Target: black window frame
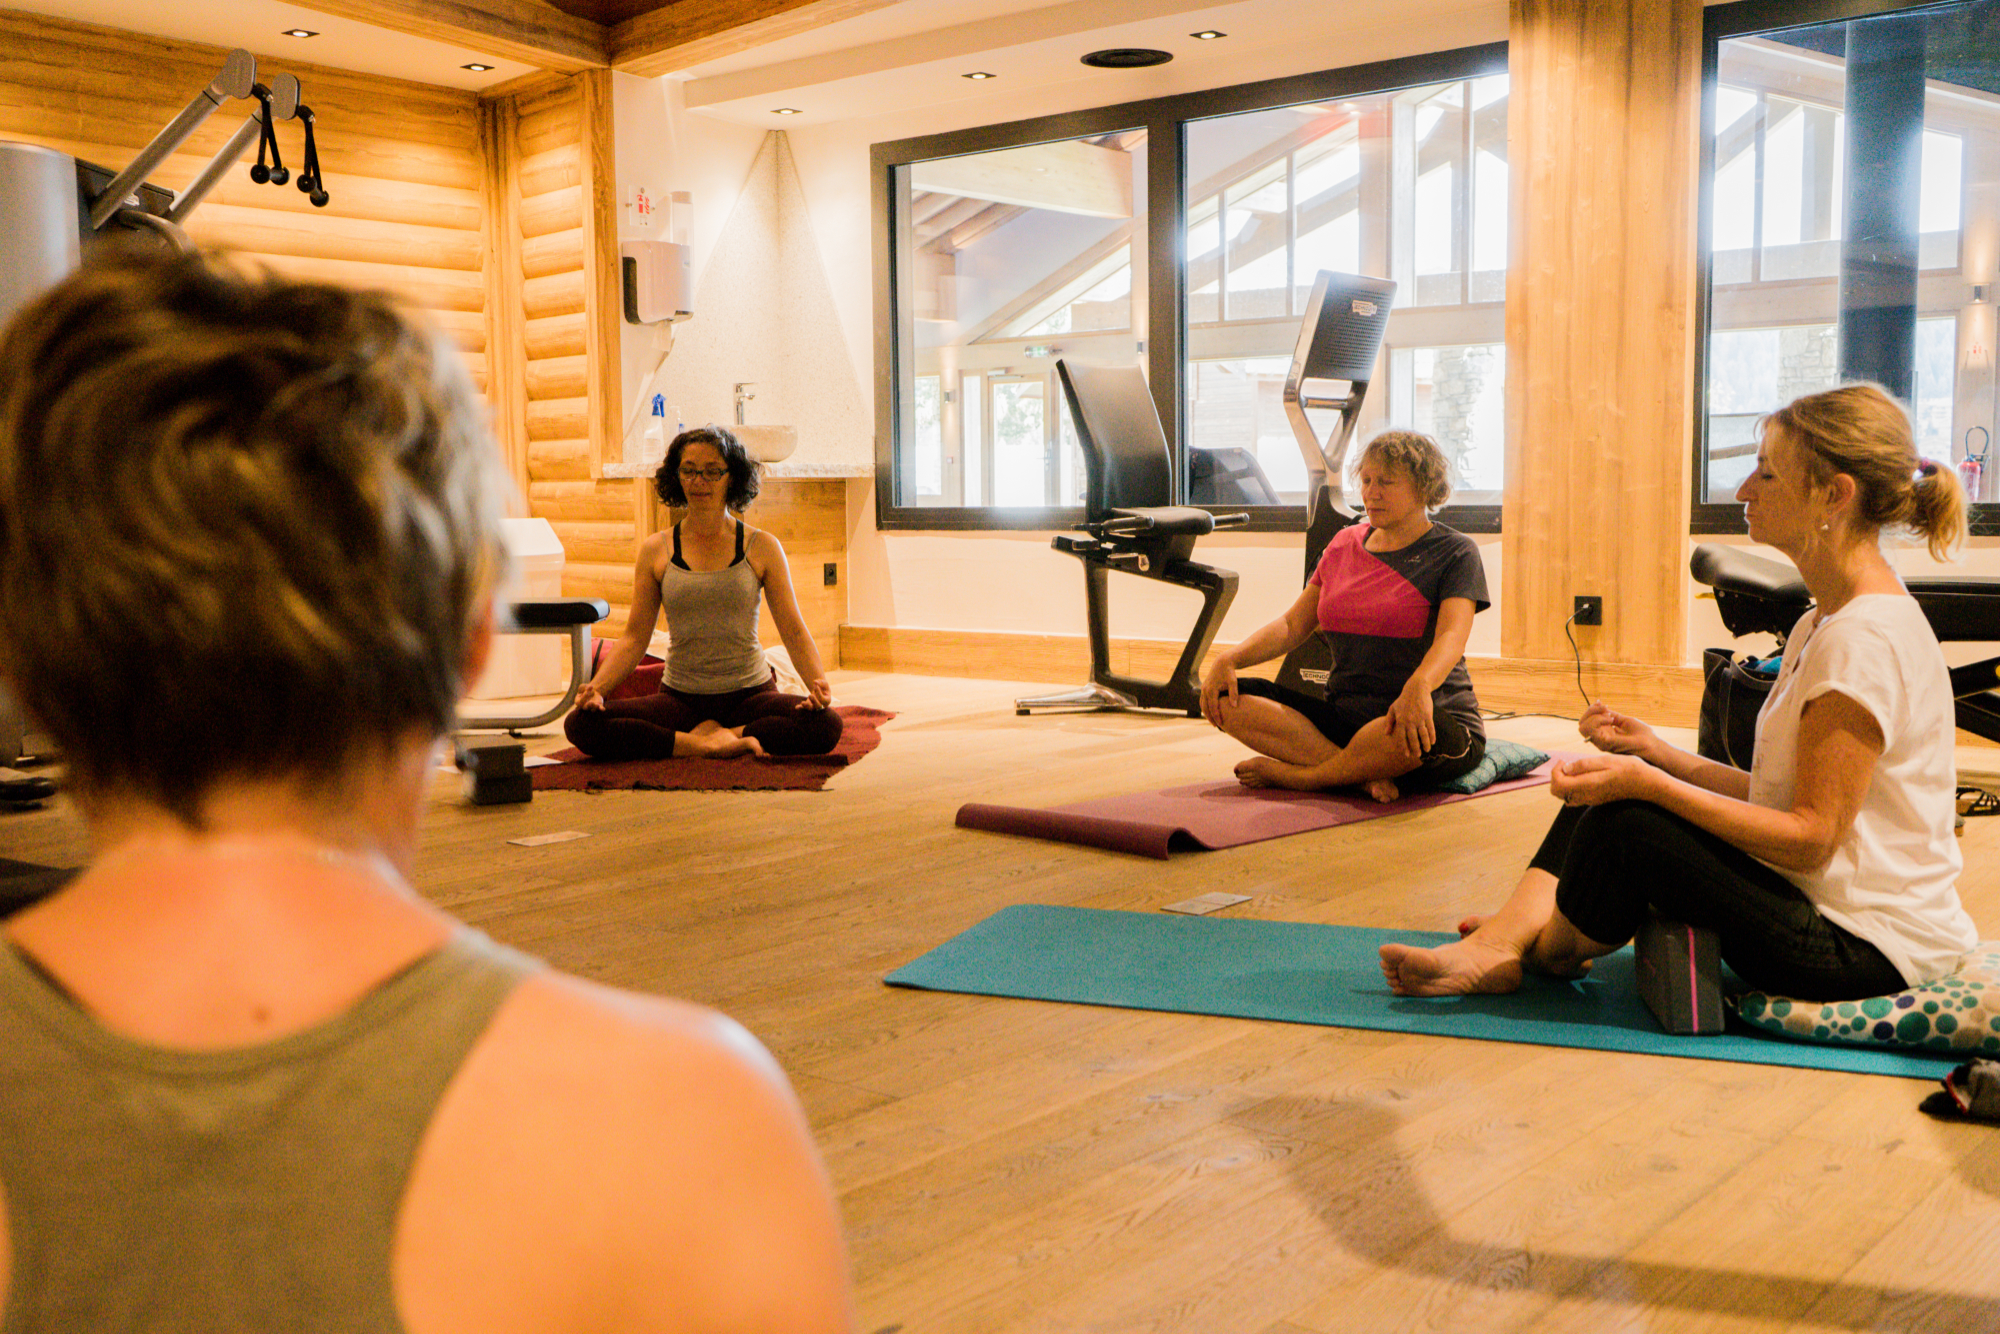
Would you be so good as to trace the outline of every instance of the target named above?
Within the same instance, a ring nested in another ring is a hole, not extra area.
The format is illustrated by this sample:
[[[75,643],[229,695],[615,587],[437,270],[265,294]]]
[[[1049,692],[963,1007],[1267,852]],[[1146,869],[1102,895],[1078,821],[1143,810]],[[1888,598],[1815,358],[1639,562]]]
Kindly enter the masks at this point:
[[[1960,7],[1964,0],[1919,0],[1740,0],[1736,3],[1710,6],[1704,10],[1697,246],[1696,338],[1690,522],[1690,535],[1748,535],[1741,504],[1704,501],[1708,422],[1707,397],[1713,257],[1712,248],[1716,96],[1719,85],[1720,46],[1724,40],[1895,14],[1929,11],[1946,12]],[[1976,536],[2000,535],[2000,503],[1981,503],[1968,507],[1969,532]]]
[[[1507,45],[1504,41],[1207,90],[874,144],[870,156],[874,297],[875,504],[877,529],[917,531],[1046,531],[1073,528],[1085,518],[1082,507],[931,507],[895,505],[896,443],[904,431],[897,385],[899,348],[914,341],[912,304],[898,291],[895,257],[907,244],[907,168],[916,162],[1140,128],[1147,130],[1146,194],[1148,323],[1143,335],[1148,379],[1174,462],[1176,503],[1184,503],[1186,456],[1185,134],[1186,122],[1309,102],[1392,93],[1426,85],[1507,73]],[[1501,532],[1501,505],[1447,506],[1440,515],[1461,532],[1485,534]],[[1250,507],[1249,531],[1303,532],[1305,506]],[[1239,510],[1245,507],[1207,506],[1211,510]]]

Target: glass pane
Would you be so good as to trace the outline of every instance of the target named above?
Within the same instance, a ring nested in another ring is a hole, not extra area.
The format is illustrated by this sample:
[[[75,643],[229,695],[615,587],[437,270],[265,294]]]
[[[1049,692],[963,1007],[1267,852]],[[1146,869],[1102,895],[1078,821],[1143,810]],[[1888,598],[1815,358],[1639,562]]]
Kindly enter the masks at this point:
[[[1134,130],[920,162],[900,170],[907,188],[895,258],[900,300],[897,369],[901,414],[898,504],[1040,506],[1077,503],[1076,471],[1063,453],[1061,413],[1044,409],[1053,403],[1053,359],[1062,356],[1096,364],[1135,364],[1145,317],[1145,132]],[[937,411],[934,444],[925,383],[960,387]]]
[[[1281,398],[1306,299],[1321,271],[1391,277],[1399,285],[1381,363],[1361,412],[1358,440],[1392,424],[1432,430],[1458,466],[1461,503],[1498,503],[1502,483],[1504,422],[1503,308],[1508,245],[1507,76],[1497,75],[1400,91],[1201,120],[1187,124],[1187,418],[1191,501],[1232,506],[1305,502],[1309,466]],[[1423,347],[1399,347],[1414,315],[1423,305]],[[1309,414],[1318,444],[1336,425],[1332,412]],[[1425,367],[1421,390],[1413,376],[1417,359]]]
[[[1707,360],[1706,449],[1698,495],[1710,503],[1726,503],[1751,464],[1756,419],[1794,397],[1853,377],[1881,379],[1907,401],[1921,452],[1938,460],[1980,457],[1995,428],[1992,285],[2000,252],[2000,80],[1993,75],[1992,35],[2000,26],[2000,0],[1778,31],[1721,43],[1715,103],[1711,294]],[[1842,354],[1842,263],[1858,303],[1850,319],[1853,344]],[[1850,50],[1868,55],[1868,84],[1849,86]],[[1993,500],[1989,467],[1974,499]],[[1848,154],[1870,153],[1868,170],[1849,167]]]

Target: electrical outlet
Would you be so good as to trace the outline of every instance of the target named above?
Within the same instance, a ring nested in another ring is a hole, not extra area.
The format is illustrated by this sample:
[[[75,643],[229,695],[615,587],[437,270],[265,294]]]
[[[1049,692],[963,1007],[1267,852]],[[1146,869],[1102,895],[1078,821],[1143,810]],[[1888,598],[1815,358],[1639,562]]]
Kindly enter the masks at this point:
[[[1579,626],[1601,626],[1603,617],[1603,599],[1598,596],[1585,596],[1574,597],[1574,623]]]
[[[837,564],[833,562],[826,562],[823,568],[823,585],[829,587],[836,586],[838,582]]]

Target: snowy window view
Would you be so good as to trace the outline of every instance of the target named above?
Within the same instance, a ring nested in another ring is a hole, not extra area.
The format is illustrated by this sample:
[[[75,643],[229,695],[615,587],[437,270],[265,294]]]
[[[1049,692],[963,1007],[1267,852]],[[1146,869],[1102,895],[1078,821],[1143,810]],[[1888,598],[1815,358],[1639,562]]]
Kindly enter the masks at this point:
[[[1841,298],[1843,254],[1856,204],[1880,201],[1881,183],[1847,179],[1850,115],[1882,118],[1879,101],[1849,102],[1847,51],[1858,22],[1821,25],[1721,41],[1714,101],[1709,239],[1712,264],[1706,365],[1705,444],[1697,501],[1725,505],[1754,464],[1759,418],[1796,396],[1842,383]],[[1988,1],[1892,21],[1925,23],[1921,40],[1922,99],[1905,101],[1917,153],[1917,180],[1904,228],[1914,224],[1915,308],[1898,337],[1907,339],[1907,385],[1895,385],[1911,411],[1920,453],[1954,463],[1995,427],[1992,292],[1992,255],[1979,256],[1969,237],[1993,234],[1996,175],[2000,175],[2000,90],[1986,36],[2000,16],[2000,3]],[[1975,500],[1994,500],[1990,472]]]

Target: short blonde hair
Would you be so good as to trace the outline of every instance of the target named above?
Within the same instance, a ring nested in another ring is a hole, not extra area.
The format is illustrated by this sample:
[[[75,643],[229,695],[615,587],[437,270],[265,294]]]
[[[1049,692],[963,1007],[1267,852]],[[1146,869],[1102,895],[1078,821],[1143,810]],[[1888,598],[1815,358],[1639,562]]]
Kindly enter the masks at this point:
[[[1410,478],[1426,510],[1436,510],[1445,504],[1452,492],[1449,463],[1434,438],[1419,432],[1394,428],[1379,434],[1367,443],[1356,458],[1355,469],[1357,476],[1361,466],[1372,459],[1389,471],[1398,471]]]
[[[1905,527],[1924,537],[1932,557],[1943,560],[1966,534],[1966,497],[1954,469],[1921,459],[1916,450],[1910,420],[1903,406],[1879,384],[1859,382],[1802,397],[1764,417],[1761,427],[1792,445],[1811,482],[1823,488],[1841,473],[1853,477],[1857,487],[1857,514],[1870,528]]]
[[[199,828],[206,800],[223,781],[281,779],[321,792],[414,731],[439,736],[451,727],[472,637],[505,560],[499,538],[506,485],[479,400],[454,349],[398,311],[386,296],[234,270],[213,259],[114,250],[24,308],[0,341],[0,672],[63,751],[82,794],[146,800]]]

